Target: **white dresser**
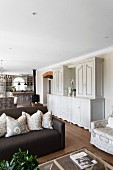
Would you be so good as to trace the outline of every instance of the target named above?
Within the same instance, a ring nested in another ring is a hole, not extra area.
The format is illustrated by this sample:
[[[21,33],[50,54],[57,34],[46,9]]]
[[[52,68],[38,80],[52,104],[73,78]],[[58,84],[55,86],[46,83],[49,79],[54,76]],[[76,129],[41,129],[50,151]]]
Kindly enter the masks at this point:
[[[52,114],[58,117],[58,118],[62,118],[62,119],[85,128],[86,129],[90,129],[90,125],[91,121],[102,119],[104,119],[104,99],[87,99],[79,98],[64,96],[56,95],[52,95],[48,94],[48,110],[52,112]]]
[[[47,100],[48,110],[53,112],[52,113],[52,114],[67,121],[78,125],[83,127],[87,129],[90,129],[90,125],[91,121],[93,121],[106,118],[105,117],[105,103],[103,87],[103,58],[92,57],[85,60],[82,60],[76,63],[75,64],[75,74],[76,72],[75,76],[73,71],[72,73],[74,74],[69,74],[69,69],[67,66],[63,66],[54,70],[53,78],[54,86],[54,91],[52,95],[48,95]],[[76,97],[68,97],[66,91],[69,85],[69,81],[73,78],[76,83]]]

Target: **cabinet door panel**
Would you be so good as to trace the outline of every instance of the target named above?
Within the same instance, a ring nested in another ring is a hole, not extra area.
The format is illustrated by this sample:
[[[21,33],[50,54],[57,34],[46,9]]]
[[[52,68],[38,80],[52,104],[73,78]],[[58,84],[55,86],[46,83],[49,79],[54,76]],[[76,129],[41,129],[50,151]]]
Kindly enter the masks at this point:
[[[78,64],[76,67],[76,92],[77,96],[82,97],[89,97],[93,98],[94,96],[94,61],[92,60],[90,61],[88,61],[81,64]]]
[[[83,86],[84,88],[83,84],[84,80],[83,80],[84,66],[83,64],[80,64],[76,66],[76,86],[77,90],[76,88],[78,97],[80,94],[80,96],[83,95]]]
[[[52,105],[53,102],[52,95],[47,95],[47,105],[48,111],[52,112],[50,111],[54,110],[52,108],[53,103]]]
[[[58,68],[60,69],[54,70],[53,77],[53,88],[54,88],[53,92],[54,94],[58,94],[63,95],[63,68]]]
[[[58,93],[63,93],[62,88],[63,90],[63,75],[61,74],[63,74],[61,70],[58,70]]]
[[[93,65],[94,67],[93,61],[90,61],[86,63],[85,66],[85,80],[86,80],[85,84],[86,94],[85,92],[86,96],[93,96],[94,92],[94,69]]]
[[[80,101],[80,121],[81,125],[82,125],[87,128],[89,128],[90,124],[89,126],[90,122],[90,103],[87,101]]]
[[[74,99],[73,98],[72,105],[72,116],[71,118],[72,120],[71,119],[72,123],[79,124],[80,122],[80,102]]]
[[[56,95],[57,92],[58,84],[57,75],[58,77],[57,72],[58,71],[54,71],[53,78],[54,76],[53,83],[54,92]]]

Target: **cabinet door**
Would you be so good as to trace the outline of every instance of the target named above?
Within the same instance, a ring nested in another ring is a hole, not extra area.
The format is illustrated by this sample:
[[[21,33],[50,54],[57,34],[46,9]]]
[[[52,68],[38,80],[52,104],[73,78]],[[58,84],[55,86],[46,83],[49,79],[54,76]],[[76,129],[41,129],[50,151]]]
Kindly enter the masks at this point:
[[[80,122],[80,102],[77,100],[73,98],[72,99],[72,113],[71,122],[75,124],[79,124]]]
[[[54,94],[57,94],[58,88],[58,71],[56,69],[53,73],[53,90]]]
[[[82,100],[81,102],[80,100],[80,125],[84,127],[85,128],[89,129],[90,125],[90,100],[84,101],[86,100]]]
[[[48,94],[47,97],[47,105],[48,111],[52,112],[53,108],[53,96]]]
[[[93,59],[92,61],[86,62],[84,65],[84,94],[86,97],[90,97],[90,98],[94,97],[94,64]]]
[[[54,70],[53,75],[53,90],[54,88],[53,92],[54,94],[58,94],[63,95],[63,68],[58,68],[60,69]]]
[[[78,64],[76,67],[76,96],[83,96],[84,94],[84,64]]]
[[[81,64],[78,64],[76,67],[76,96],[81,97],[95,98],[94,97],[94,88],[95,90],[94,83],[94,78],[95,80],[94,74],[95,76],[94,69],[94,61],[92,60],[90,61],[88,61]]]
[[[63,69],[61,68],[60,70],[59,68],[57,72],[58,76],[58,94],[63,94]]]
[[[55,116],[59,116],[57,115],[59,114],[57,110],[58,106],[58,99],[57,95],[53,95],[52,98],[52,112]]]

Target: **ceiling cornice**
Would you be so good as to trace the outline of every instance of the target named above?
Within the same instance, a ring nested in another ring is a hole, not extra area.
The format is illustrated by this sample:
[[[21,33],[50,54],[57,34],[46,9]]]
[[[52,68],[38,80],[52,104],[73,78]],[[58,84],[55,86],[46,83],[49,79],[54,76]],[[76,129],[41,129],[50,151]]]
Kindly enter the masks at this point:
[[[113,51],[113,46],[103,49],[93,52],[80,56],[77,57],[72,59],[68,60],[55,64],[51,65],[47,67],[41,68],[43,69],[38,69],[38,71],[41,71],[56,68],[54,67],[59,67],[59,66],[68,64],[72,63],[72,64],[78,61],[92,57],[98,56],[104,54],[108,53]]]

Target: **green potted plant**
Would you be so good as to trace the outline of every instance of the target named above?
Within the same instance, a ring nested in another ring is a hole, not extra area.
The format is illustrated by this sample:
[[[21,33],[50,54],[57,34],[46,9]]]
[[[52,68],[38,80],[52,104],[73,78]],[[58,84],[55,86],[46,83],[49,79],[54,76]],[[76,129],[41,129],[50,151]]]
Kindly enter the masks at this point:
[[[24,152],[19,149],[19,151],[13,155],[12,159],[10,161],[6,161],[4,160],[0,161],[0,169],[3,170],[39,170],[37,158],[36,160],[36,157],[33,156],[28,153],[28,151],[24,151]]]

